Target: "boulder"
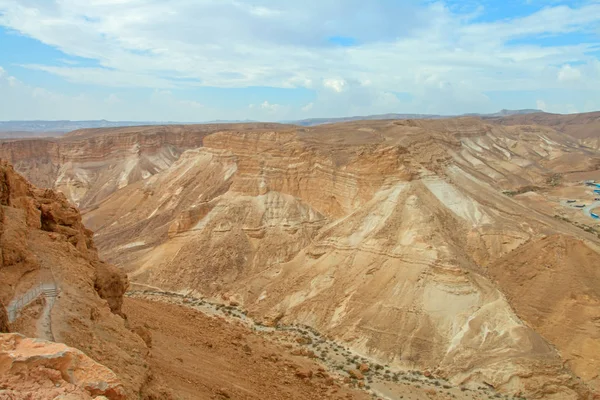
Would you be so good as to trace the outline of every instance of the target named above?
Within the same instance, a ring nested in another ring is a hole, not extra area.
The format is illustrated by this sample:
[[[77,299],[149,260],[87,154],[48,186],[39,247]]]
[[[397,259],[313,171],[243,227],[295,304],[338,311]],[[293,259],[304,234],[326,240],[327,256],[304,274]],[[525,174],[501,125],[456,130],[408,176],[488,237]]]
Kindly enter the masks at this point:
[[[368,372],[370,369],[369,365],[365,363],[361,363],[363,364],[360,364],[358,370],[363,373]]]
[[[295,374],[296,376],[302,379],[308,379],[312,378],[313,374],[312,370],[311,370],[307,368],[301,368],[297,370]]]
[[[104,395],[108,400],[126,400],[125,390],[115,374],[108,368],[94,361],[79,350],[67,346],[63,344],[28,338],[18,334],[0,334],[0,386],[8,393],[18,393],[21,398],[40,398],[89,399]]]
[[[122,315],[121,307],[123,303],[123,296],[129,287],[129,281],[127,275],[116,267],[112,265],[102,262],[92,262],[96,269],[96,273],[94,286],[99,296],[103,299],[107,301],[112,312],[118,315]]]

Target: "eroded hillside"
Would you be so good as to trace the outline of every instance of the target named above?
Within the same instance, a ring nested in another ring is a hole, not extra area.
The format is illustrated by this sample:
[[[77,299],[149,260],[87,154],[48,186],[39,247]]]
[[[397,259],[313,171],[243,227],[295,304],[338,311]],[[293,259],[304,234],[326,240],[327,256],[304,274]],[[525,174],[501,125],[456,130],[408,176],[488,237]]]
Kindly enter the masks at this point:
[[[537,113],[522,115],[516,115],[490,119],[491,122],[507,125],[534,125],[550,127],[558,131],[569,135],[577,139],[582,145],[591,147],[597,150],[600,149],[600,112],[591,112],[589,113],[563,115],[559,114]]]
[[[18,172],[24,174],[35,186],[56,189],[64,193],[72,203],[80,207],[89,207],[101,201],[113,192],[130,184],[149,177],[169,167],[185,150],[201,146],[204,136],[216,130],[227,129],[227,125],[170,125],[162,126],[86,129],[74,131],[58,138],[0,141],[0,157],[10,162]],[[243,127],[249,130],[270,124],[250,124]]]
[[[102,256],[129,272],[131,280],[164,289],[234,301],[248,310],[253,318],[271,323],[309,325],[363,354],[398,368],[429,370],[457,385],[489,385],[502,392],[536,398],[563,399],[592,398],[600,386],[597,375],[600,350],[594,345],[600,333],[597,325],[599,240],[592,220],[581,212],[582,224],[555,217],[550,191],[562,188],[562,177],[574,173],[595,173],[600,155],[597,150],[562,132],[542,126],[488,124],[472,117],[446,120],[369,121],[304,128],[285,126],[229,126],[203,137],[203,146],[185,151],[162,170],[128,182],[85,211],[84,222],[93,231]],[[536,203],[520,197],[521,192],[541,197]],[[561,290],[555,290],[552,283],[559,279]]]
[[[575,140],[547,128],[489,126],[475,119],[454,120],[378,122],[343,124],[316,128],[255,132],[218,132],[205,138],[203,148],[188,151],[168,170],[116,192],[98,208],[85,214],[86,223],[97,231],[97,240],[104,254],[130,272],[133,280],[168,289],[235,298],[259,318],[307,324],[348,343],[361,352],[407,368],[429,368],[456,383],[484,381],[510,394],[522,391],[537,397],[577,398],[587,391],[573,376],[588,376],[587,382],[594,385],[592,356],[565,369],[561,355],[569,348],[537,331],[534,317],[520,310],[531,298],[504,295],[511,290],[497,284],[500,259],[509,262],[521,246],[543,240],[549,235],[573,239],[594,250],[597,237],[519,203],[501,192],[529,185],[546,186],[550,177],[566,169],[594,169],[597,152],[579,149]],[[582,325],[563,326],[562,335],[575,334]],[[591,275],[592,285],[598,285],[598,275]],[[593,268],[593,257],[585,261]]]
[[[349,389],[338,376],[330,374],[313,360],[291,354],[289,349],[272,343],[241,325],[234,325],[220,316],[208,316],[179,307],[166,305],[142,299],[128,302],[124,309],[124,295],[130,284],[124,273],[99,259],[90,231],[83,226],[78,210],[67,201],[64,195],[49,189],[37,189],[16,173],[10,165],[2,160],[0,169],[0,399],[60,399],[147,400],[236,398],[243,399],[368,399],[367,392]],[[123,311],[131,314],[130,320]]]

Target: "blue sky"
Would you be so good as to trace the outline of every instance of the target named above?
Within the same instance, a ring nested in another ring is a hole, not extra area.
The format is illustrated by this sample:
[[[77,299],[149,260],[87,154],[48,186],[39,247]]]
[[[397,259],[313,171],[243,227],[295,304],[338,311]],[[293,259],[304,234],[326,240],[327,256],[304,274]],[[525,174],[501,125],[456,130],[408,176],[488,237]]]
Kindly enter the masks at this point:
[[[503,108],[538,108],[549,112],[568,113],[600,110],[600,0],[561,1],[557,0],[412,1],[390,0],[305,0],[301,2],[273,0],[0,0],[0,120],[29,119],[81,119],[199,121],[219,119],[289,120],[305,118],[376,114],[393,112],[451,114],[498,111]]]

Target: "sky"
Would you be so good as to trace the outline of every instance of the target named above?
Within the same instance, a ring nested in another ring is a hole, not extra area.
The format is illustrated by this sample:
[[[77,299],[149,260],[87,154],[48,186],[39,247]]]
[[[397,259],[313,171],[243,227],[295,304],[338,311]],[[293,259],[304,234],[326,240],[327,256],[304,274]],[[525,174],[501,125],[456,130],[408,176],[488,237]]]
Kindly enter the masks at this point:
[[[490,113],[505,109],[533,108],[556,113],[574,113],[600,110],[600,0],[449,0],[443,1],[409,0],[0,0],[0,120],[88,120],[167,121],[252,120],[275,121],[392,113],[444,114]]]

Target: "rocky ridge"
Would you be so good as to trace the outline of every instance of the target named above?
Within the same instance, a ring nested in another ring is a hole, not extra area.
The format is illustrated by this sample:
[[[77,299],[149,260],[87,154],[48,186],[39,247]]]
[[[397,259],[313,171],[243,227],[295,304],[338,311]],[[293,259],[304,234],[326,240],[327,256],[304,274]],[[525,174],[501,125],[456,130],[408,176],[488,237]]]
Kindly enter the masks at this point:
[[[132,127],[97,129],[84,129],[71,132],[59,138],[52,138],[21,140],[0,140],[0,158],[9,161],[19,173],[25,174],[30,182],[39,187],[57,189],[66,194],[71,202],[79,207],[90,207],[99,202],[115,191],[129,184],[149,177],[169,167],[185,150],[202,146],[203,137],[218,128],[214,125],[169,125],[165,126]],[[261,126],[261,124],[247,125],[248,130]],[[227,129],[226,125],[217,129]]]
[[[10,399],[75,399],[79,400],[92,399],[126,400],[125,390],[113,372],[92,360],[80,351],[59,343],[48,342],[37,339],[30,339],[18,334],[2,334],[0,338],[0,397]]]
[[[492,122],[505,125],[531,125],[546,126],[569,135],[577,140],[581,145],[593,148],[597,150],[600,149],[600,112],[588,112],[590,113],[560,115],[562,114],[534,113],[526,115],[519,115],[507,116],[499,118],[491,118]]]

